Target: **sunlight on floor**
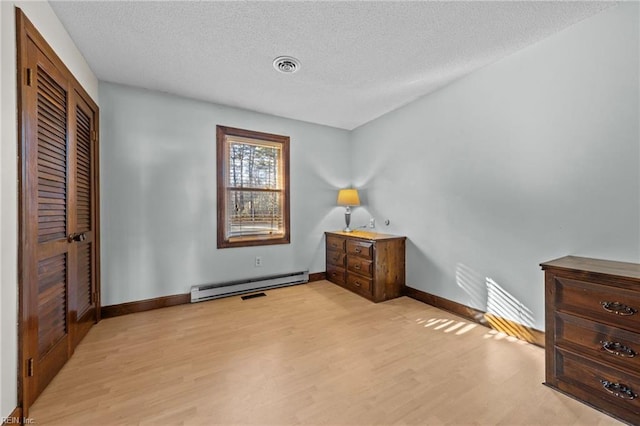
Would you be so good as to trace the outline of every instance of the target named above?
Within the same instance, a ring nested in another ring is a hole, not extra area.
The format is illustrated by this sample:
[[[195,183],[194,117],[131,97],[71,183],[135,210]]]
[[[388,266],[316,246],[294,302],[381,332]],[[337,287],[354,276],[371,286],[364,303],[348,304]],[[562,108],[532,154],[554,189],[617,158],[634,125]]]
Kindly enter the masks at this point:
[[[491,326],[483,336],[484,339],[502,340],[513,343],[526,344],[533,342],[533,336],[528,341],[523,337],[515,337],[518,336],[525,336],[530,333],[524,328],[521,330],[516,330],[512,322],[508,322],[486,313],[485,317]],[[448,319],[443,319],[433,318],[427,319],[419,318],[415,320],[416,324],[421,325],[425,328],[429,328],[433,330],[438,330],[447,333],[453,333],[456,335],[463,335],[479,326],[478,324]]]
[[[522,344],[528,344],[528,342],[513,336],[497,330],[491,329],[483,336],[486,339],[504,340],[508,342]]]
[[[415,320],[417,324],[422,325],[426,328],[432,327],[433,330],[441,330],[445,333],[450,333],[456,331],[455,334],[460,335],[464,334],[477,327],[479,325],[475,324],[461,321],[457,321],[449,319],[442,319],[432,318],[428,320],[420,318]]]

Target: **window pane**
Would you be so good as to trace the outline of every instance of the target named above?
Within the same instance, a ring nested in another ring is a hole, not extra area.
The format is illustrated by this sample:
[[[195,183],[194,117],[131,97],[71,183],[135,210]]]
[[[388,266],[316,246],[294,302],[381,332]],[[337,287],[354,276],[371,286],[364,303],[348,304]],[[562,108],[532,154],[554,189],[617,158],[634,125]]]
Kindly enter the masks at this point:
[[[216,129],[217,155],[217,248],[227,248],[290,243],[289,180],[289,149],[290,137],[217,125]]]
[[[279,171],[280,167],[281,151],[280,146],[251,144],[233,141],[229,142],[229,165],[227,178],[229,187],[242,188],[282,189],[282,181]]]
[[[226,204],[228,209],[227,214],[227,238],[246,236],[250,235],[266,237],[281,237],[284,233],[284,228],[282,210],[282,196],[281,192],[261,191],[228,190]]]

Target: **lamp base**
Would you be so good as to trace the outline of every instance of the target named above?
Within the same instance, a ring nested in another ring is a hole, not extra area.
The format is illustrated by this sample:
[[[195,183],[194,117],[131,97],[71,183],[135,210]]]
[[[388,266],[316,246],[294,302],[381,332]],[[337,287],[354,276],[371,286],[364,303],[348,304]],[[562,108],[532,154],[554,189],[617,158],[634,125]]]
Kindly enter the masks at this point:
[[[350,223],[351,211],[349,206],[346,207],[345,216],[345,220],[346,226],[343,231],[346,232],[352,232],[352,229],[349,227]]]

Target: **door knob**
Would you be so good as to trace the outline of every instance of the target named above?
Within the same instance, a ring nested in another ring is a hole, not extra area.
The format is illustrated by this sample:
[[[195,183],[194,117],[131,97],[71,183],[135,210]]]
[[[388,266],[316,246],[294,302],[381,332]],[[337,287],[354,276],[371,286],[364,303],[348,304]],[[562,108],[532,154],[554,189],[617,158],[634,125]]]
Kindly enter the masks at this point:
[[[69,243],[74,242],[82,242],[86,240],[86,234],[84,233],[77,233],[73,234],[70,234],[68,237],[68,241]]]

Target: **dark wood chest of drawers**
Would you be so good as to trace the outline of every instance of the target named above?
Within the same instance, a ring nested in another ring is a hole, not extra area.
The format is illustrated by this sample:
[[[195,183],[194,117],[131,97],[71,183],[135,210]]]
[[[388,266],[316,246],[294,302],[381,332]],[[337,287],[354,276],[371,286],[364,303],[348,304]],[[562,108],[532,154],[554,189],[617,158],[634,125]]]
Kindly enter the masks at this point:
[[[640,265],[634,264],[569,256],[541,264],[545,271],[546,371],[545,384],[572,396],[623,421],[636,425],[640,424]]]
[[[383,301],[401,296],[402,288],[405,284],[405,245],[406,237],[359,231],[347,232],[326,232],[326,270],[327,280],[344,287],[375,302]]]

